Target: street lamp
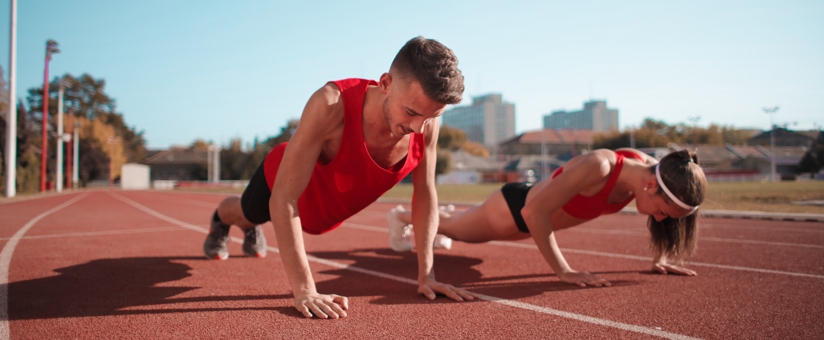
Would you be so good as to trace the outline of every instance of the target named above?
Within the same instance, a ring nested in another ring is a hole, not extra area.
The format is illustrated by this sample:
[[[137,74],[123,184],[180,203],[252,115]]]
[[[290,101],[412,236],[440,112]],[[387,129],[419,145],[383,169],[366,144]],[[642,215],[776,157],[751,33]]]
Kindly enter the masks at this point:
[[[693,139],[693,144],[697,145],[698,143],[697,128],[697,122],[702,118],[699,116],[691,116],[687,118],[689,119],[688,120],[692,122],[692,127],[693,127],[692,131]]]
[[[6,144],[7,148],[5,151],[6,177],[5,196],[10,198],[16,196],[16,175],[17,129],[16,80],[16,42],[17,0],[11,0],[9,53],[9,96]]]
[[[779,110],[779,105],[771,108],[767,107],[761,109],[770,116],[770,129],[771,127],[770,136],[770,147],[771,169],[771,176],[770,180],[775,182],[776,178],[776,170],[774,145],[775,143],[774,139],[775,137],[775,126],[773,123],[773,114]]]
[[[43,104],[42,127],[41,160],[41,171],[40,192],[44,192],[46,189],[46,175],[47,143],[48,104],[49,94],[49,84],[48,80],[49,68],[49,62],[53,53],[59,53],[58,43],[51,39],[47,41],[46,48],[45,68],[44,75]]]
[[[210,144],[207,148],[207,182],[218,183],[220,179],[220,146]]]
[[[55,188],[58,193],[63,191],[63,144],[69,140],[70,136],[63,134],[63,100],[65,88],[69,84],[66,78],[60,80],[58,96],[57,130],[56,138],[56,171],[55,180],[56,186]]]
[[[79,131],[82,125],[79,120],[74,123],[72,142],[73,151],[72,154],[73,160],[72,162],[73,164],[71,177],[72,187],[78,188],[79,176],[79,141],[80,143],[79,135]],[[73,114],[72,116],[72,120],[76,120]]]

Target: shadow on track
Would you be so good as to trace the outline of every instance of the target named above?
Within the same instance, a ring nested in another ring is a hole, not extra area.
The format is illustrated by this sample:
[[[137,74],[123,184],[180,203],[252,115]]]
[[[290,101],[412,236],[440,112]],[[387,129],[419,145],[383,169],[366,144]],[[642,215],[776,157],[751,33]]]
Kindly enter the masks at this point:
[[[569,290],[595,289],[595,287],[582,288],[559,281],[551,274],[544,273],[499,277],[484,277],[481,272],[473,267],[482,263],[481,259],[435,252],[435,267],[436,277],[440,282],[452,284],[479,293],[509,299],[515,299],[540,295],[547,292]],[[345,296],[371,296],[378,297],[371,303],[380,304],[413,304],[432,303],[416,294],[416,287],[409,284],[342,269],[325,270],[321,273],[338,276],[330,280],[316,282],[318,291],[338,294]],[[356,267],[415,280],[417,272],[417,258],[415,253],[410,252],[400,253],[387,249],[357,249],[349,251],[311,252],[315,257],[349,263]],[[639,282],[618,280],[612,281],[613,287],[637,285]],[[435,302],[451,302],[451,299],[439,298]],[[638,273],[632,270],[628,273]]]
[[[142,257],[134,258],[100,259],[77,265],[54,270],[60,275],[30,280],[8,283],[9,303],[9,320],[18,320],[94,316],[124,315],[236,310],[273,310],[274,308],[168,308],[168,304],[207,302],[260,300],[292,298],[286,295],[219,296],[176,298],[171,297],[201,287],[163,287],[158,285],[165,283],[177,281],[191,276],[189,266],[175,261],[204,260],[200,257]],[[165,305],[161,308],[146,310],[122,310],[131,307]]]

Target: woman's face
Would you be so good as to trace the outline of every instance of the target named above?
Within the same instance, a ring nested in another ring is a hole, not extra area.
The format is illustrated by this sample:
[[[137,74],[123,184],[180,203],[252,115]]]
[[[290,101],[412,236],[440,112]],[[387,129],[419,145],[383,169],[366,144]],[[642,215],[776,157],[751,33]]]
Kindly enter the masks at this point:
[[[693,211],[680,207],[651,190],[646,190],[643,194],[636,197],[636,207],[639,213],[642,214],[652,216],[659,222],[667,218],[681,218],[688,215]]]

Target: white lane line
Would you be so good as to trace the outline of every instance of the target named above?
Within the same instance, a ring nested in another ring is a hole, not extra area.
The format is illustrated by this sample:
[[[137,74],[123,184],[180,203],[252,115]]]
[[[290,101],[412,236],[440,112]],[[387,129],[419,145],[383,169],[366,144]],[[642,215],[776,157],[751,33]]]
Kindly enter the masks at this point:
[[[187,199],[173,198],[169,196],[153,194],[151,197],[141,195],[142,198],[172,202],[177,203],[183,203],[191,205],[206,207],[216,209],[219,202],[217,203]]]
[[[824,229],[807,229],[795,228],[773,227],[762,227],[747,225],[735,225],[725,224],[711,223],[701,224],[701,228],[716,229],[740,229],[755,230],[775,232],[797,232],[820,233],[824,233]],[[769,221],[772,222],[777,222],[775,221]]]
[[[68,233],[53,234],[33,236],[25,236],[21,238],[22,240],[41,239],[55,238],[72,237],[83,237],[92,236],[109,235],[126,234],[169,231],[181,231],[180,227],[174,226],[176,227],[154,228],[133,229],[90,232]],[[0,240],[6,240],[10,238],[0,238]]]
[[[480,299],[513,307],[575,320],[634,332],[656,336],[668,339],[677,339],[682,340],[699,339],[679,334],[667,332],[661,330],[596,318],[584,315],[561,311],[521,302],[479,294]],[[308,260],[317,263],[336,268],[343,269],[414,285],[418,284],[416,280],[353,266],[313,256],[307,254]],[[204,234],[208,234],[208,229],[200,227],[180,221],[157,212],[138,203],[114,193],[109,193],[118,199],[129,204],[138,209],[158,218]],[[280,249],[268,245],[267,249],[278,254]],[[233,242],[242,244],[242,240],[235,237],[230,237]],[[387,230],[382,228],[360,225],[355,225],[359,227],[366,227]]]
[[[824,275],[820,275],[792,272],[737,266],[707,263],[697,262],[684,262],[687,264],[695,266],[734,270],[763,273],[816,278],[824,280]],[[646,261],[651,262],[652,258],[650,257],[612,253],[593,251],[565,248],[560,248],[563,252],[586,255]],[[531,249],[537,250],[537,246],[533,244],[529,244],[507,241],[491,241],[486,244],[502,246]],[[346,222],[341,226],[349,228],[388,233],[388,229],[360,224],[356,224]]]
[[[763,273],[784,275],[806,277],[824,279],[824,275],[820,275],[792,272],[747,267],[696,262],[685,262],[685,264],[695,266],[715,268],[743,271]],[[650,261],[654,260],[650,257],[611,253],[574,249],[560,248],[564,252],[587,255],[637,260]],[[536,245],[528,244],[504,241],[491,241],[490,244],[512,247],[532,249],[538,250]]]
[[[8,286],[10,262],[12,258],[15,249],[20,240],[26,232],[32,228],[36,223],[45,217],[62,209],[72,204],[89,195],[91,193],[86,193],[78,196],[45,212],[38,215],[27,223],[12,236],[5,245],[0,253],[0,339],[9,339],[10,335],[9,326],[8,303]]]
[[[760,245],[783,246],[796,247],[817,248],[824,249],[822,245],[780,242],[749,240],[703,236],[699,236],[699,241],[725,242],[728,243],[756,244]],[[649,233],[641,231],[615,230],[611,230],[587,228],[570,228],[563,231],[602,234],[617,234],[648,237]]]

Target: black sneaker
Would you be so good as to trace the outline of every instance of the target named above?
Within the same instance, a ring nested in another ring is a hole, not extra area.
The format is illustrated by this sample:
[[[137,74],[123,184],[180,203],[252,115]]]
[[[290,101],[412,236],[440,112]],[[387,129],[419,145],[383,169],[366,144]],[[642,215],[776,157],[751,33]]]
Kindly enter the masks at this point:
[[[260,225],[259,225],[245,231],[243,247],[242,246],[243,251],[246,256],[251,257],[264,258],[267,253],[267,245],[265,237],[261,229]]]
[[[227,244],[230,225],[217,221],[211,220],[210,231],[205,240],[203,246],[203,251],[207,258],[214,259],[226,260],[229,256]]]

